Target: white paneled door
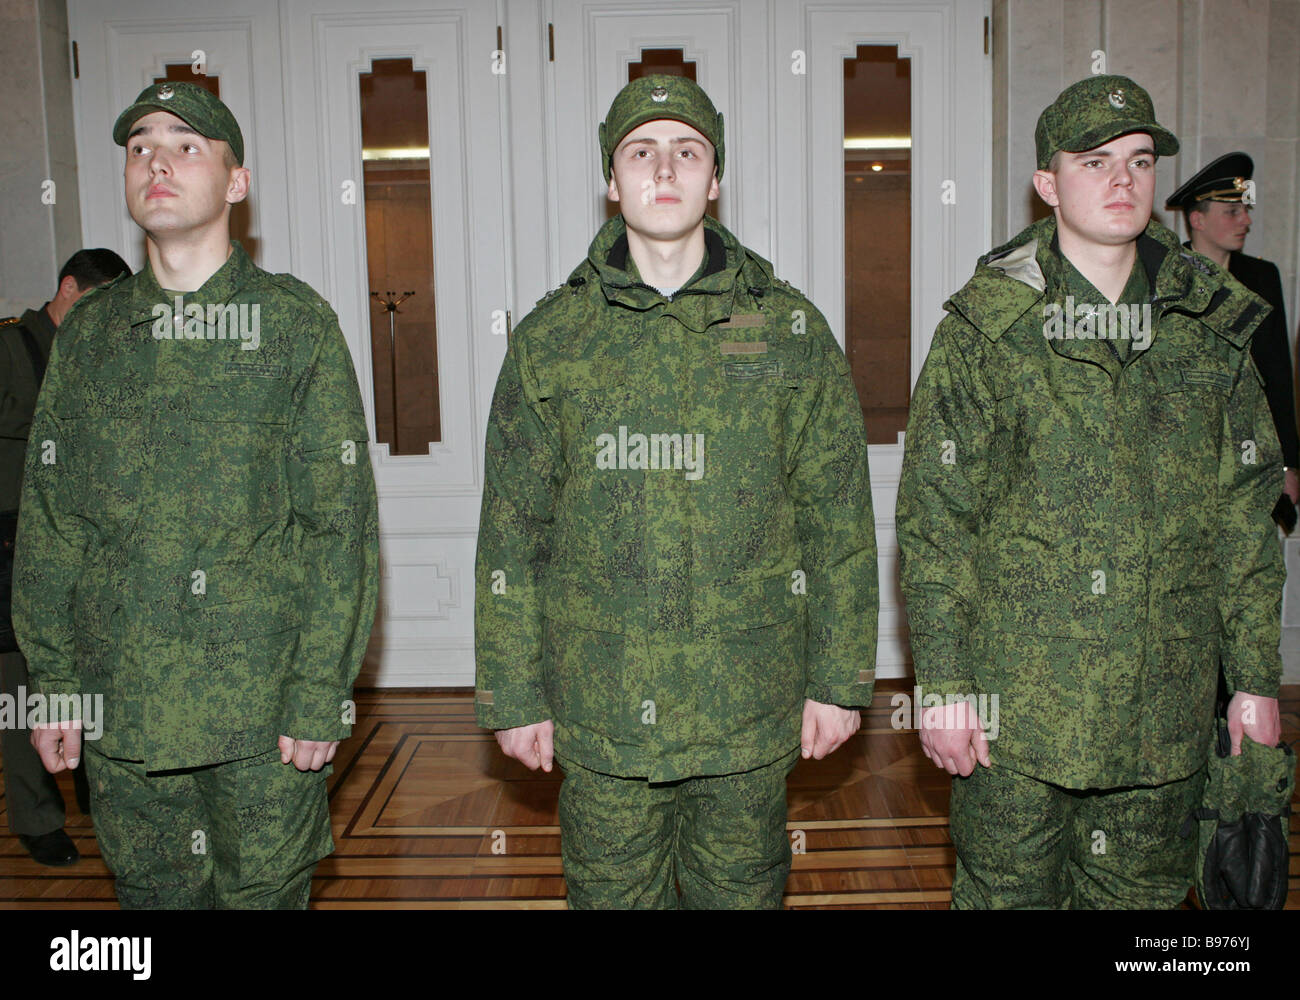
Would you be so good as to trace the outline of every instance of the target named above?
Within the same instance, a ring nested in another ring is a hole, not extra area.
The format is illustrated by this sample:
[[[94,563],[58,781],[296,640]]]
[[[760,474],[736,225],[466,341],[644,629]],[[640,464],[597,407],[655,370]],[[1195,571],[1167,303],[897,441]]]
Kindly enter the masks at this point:
[[[497,23],[495,4],[423,0],[404,9],[359,6],[352,0],[288,0],[285,8],[285,90],[290,122],[289,152],[295,257],[318,271],[345,331],[367,331],[377,308],[368,282],[366,209],[362,179],[360,79],[379,60],[410,58],[413,68],[426,74],[434,286],[441,440],[430,444],[427,454],[391,454],[388,444],[375,445],[372,453],[380,499],[382,570],[381,609],[363,680],[396,686],[473,684],[473,569],[482,477],[484,427],[492,389],[507,344],[504,321],[493,323],[493,312],[507,310],[505,290],[501,63],[495,58]],[[375,372],[367,332],[354,341],[357,373],[373,428],[375,416]]]

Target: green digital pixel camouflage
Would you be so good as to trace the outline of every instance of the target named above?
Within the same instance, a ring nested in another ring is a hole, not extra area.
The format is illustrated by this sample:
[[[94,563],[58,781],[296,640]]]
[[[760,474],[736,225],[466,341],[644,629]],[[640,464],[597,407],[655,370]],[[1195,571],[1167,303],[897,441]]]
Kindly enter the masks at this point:
[[[819,311],[716,222],[705,218],[708,259],[720,262],[668,301],[635,274],[607,262],[625,231],[621,215],[604,226],[566,285],[544,299],[515,332],[497,384],[487,433],[484,493],[476,568],[477,719],[496,730],[555,719],[556,754],[605,773],[665,780],[746,770],[770,763],[798,744],[804,698],[849,706],[869,705],[874,679],[877,606],[876,551],[864,427],[848,366]],[[681,435],[682,454],[667,446],[636,451],[634,435]]]
[[[982,259],[973,278],[949,300],[912,399],[897,512],[901,583],[907,602],[917,681],[927,692],[1000,696],[1000,733],[990,746],[993,759],[1037,778],[1076,788],[1155,784],[1191,775],[1206,759],[1219,659],[1232,689],[1274,698],[1280,681],[1279,622],[1284,570],[1270,511],[1283,483],[1278,441],[1247,342],[1269,307],[1204,257],[1182,250],[1173,234],[1152,220],[1136,246],[1153,286],[1151,344],[1121,364],[1113,340],[1046,338],[1044,307],[1065,297],[1059,258],[1052,248],[1056,220],[1048,217]]]
[[[793,856],[787,831],[786,780],[799,758],[798,748],[772,763],[743,773],[686,779],[659,785],[641,779],[613,777],[567,763],[559,800],[562,854],[568,906],[572,909],[779,909]]]
[[[82,297],[59,330],[30,435],[15,566],[14,622],[34,682],[42,692],[103,693],[105,718],[100,753],[145,762],[150,769],[188,767],[257,754],[274,747],[279,736],[328,741],[348,735],[343,706],[364,656],[377,600],[377,504],[362,406],[348,350],[330,306],[300,280],[259,270],[237,243],[226,263],[184,304],[247,306],[246,319],[258,314],[258,338],[215,338],[206,313],[188,337],[170,321],[174,300],[160,289],[149,268]]]
[[[314,773],[281,763],[278,750],[214,766],[146,775],[141,763],[107,758],[92,749],[83,756],[91,791],[96,840],[112,873],[118,901],[124,909],[306,909],[315,865],[333,850],[326,781],[333,768],[328,764]]]
[[[1172,909],[1182,904],[1192,883],[1196,837],[1183,838],[1178,833],[1186,815],[1200,804],[1204,772],[1154,787],[1121,788],[1111,791],[1067,789],[1028,777],[1004,766],[976,767],[971,777],[953,779],[950,825],[957,856],[952,893],[952,909]]]

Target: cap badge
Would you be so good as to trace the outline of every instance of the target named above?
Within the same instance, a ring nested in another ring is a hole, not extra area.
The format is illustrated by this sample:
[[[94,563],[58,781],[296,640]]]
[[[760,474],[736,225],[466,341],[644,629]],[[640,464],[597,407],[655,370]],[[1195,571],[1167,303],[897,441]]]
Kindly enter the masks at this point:
[[[1126,104],[1126,99],[1122,88],[1116,88],[1110,92],[1107,96],[1108,101],[1113,108],[1118,109],[1123,109]]]
[[[656,102],[663,102],[667,100],[668,92],[666,88],[662,86],[656,86],[650,93],[651,98]]]
[[[174,88],[169,84],[163,84],[159,86],[157,93],[158,99],[165,100],[171,99],[174,95]]]

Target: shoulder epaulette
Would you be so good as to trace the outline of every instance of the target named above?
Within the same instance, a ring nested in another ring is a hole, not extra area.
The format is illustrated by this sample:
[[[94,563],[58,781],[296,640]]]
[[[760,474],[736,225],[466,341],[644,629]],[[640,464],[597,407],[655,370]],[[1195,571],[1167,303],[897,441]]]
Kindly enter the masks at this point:
[[[1180,255],[1195,269],[1208,276],[1214,276],[1216,272],[1214,265],[1209,260],[1198,253],[1192,252],[1185,252]]]
[[[10,325],[18,323],[20,321],[20,317],[15,316],[2,319],[0,319],[0,326]]]
[[[286,290],[300,300],[312,306],[322,313],[333,314],[332,306],[310,285],[290,273],[284,272],[277,273],[269,272],[263,272],[263,276],[271,283],[279,288]]]
[[[534,308],[540,307],[558,296],[568,287],[567,284],[563,284],[545,293],[540,299],[535,302]]]

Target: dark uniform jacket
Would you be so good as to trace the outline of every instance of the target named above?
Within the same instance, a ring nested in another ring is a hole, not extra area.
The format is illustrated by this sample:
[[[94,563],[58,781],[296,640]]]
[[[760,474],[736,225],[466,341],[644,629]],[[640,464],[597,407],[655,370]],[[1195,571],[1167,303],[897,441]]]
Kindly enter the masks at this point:
[[[223,330],[204,319],[173,324],[173,299],[160,289],[150,267],[86,294],[68,313],[56,343],[32,427],[18,536],[14,607],[16,634],[42,694],[103,693],[104,734],[96,749],[107,756],[144,761],[148,769],[191,767],[273,751],[280,735],[313,740],[340,740],[350,731],[344,707],[364,655],[377,603],[376,493],[366,446],[367,430],[351,359],[333,311],[313,290],[293,277],[262,272],[237,243],[227,261],[198,291],[184,295],[185,306],[234,306]],[[233,330],[248,330],[255,318],[260,329],[255,350]]]
[[[1152,220],[1136,246],[1152,292],[1150,346],[1121,358],[1110,341],[1045,337],[1045,310],[1064,298],[1061,257],[1052,249],[1056,222],[1048,217],[980,260],[974,277],[948,301],[912,401],[896,522],[917,681],[926,692],[997,696],[999,736],[990,745],[995,764],[1070,788],[1101,788],[1160,783],[1189,776],[1205,761],[1220,659],[1231,689],[1275,698],[1280,680],[1279,619],[1284,572],[1270,509],[1282,485],[1280,454],[1260,379],[1247,347],[1268,307],[1225,272],[1180,246],[1172,233]]]
[[[22,471],[31,421],[40,387],[36,371],[22,334],[23,327],[33,335],[41,357],[48,361],[56,330],[46,308],[25,310],[21,318],[0,322],[0,514],[18,510],[21,489]]]
[[[554,719],[556,755],[600,772],[662,780],[749,770],[773,762],[798,746],[804,698],[855,707],[869,704],[873,687],[877,608],[876,551],[864,425],[848,366],[819,311],[720,225],[706,217],[707,263],[671,300],[640,281],[631,258],[621,215],[605,225],[565,285],[548,295],[515,331],[496,387],[487,434],[485,481],[476,570],[477,719],[495,730]]]
[[[1241,284],[1265,300],[1273,309],[1260,325],[1251,341],[1251,355],[1264,381],[1266,394],[1279,439],[1284,465],[1290,468],[1300,467],[1300,438],[1298,434],[1293,388],[1293,372],[1280,277],[1277,267],[1270,261],[1237,252],[1230,252],[1228,270]],[[1191,250],[1191,244],[1188,240],[1182,245]]]
[[[1264,380],[1266,393],[1281,447],[1284,466],[1292,468],[1300,467],[1300,437],[1298,437],[1293,389],[1292,366],[1280,277],[1276,265],[1269,261],[1235,252],[1229,254],[1229,272],[1246,287],[1257,294],[1272,306],[1272,312],[1265,318],[1251,341],[1251,354]]]

